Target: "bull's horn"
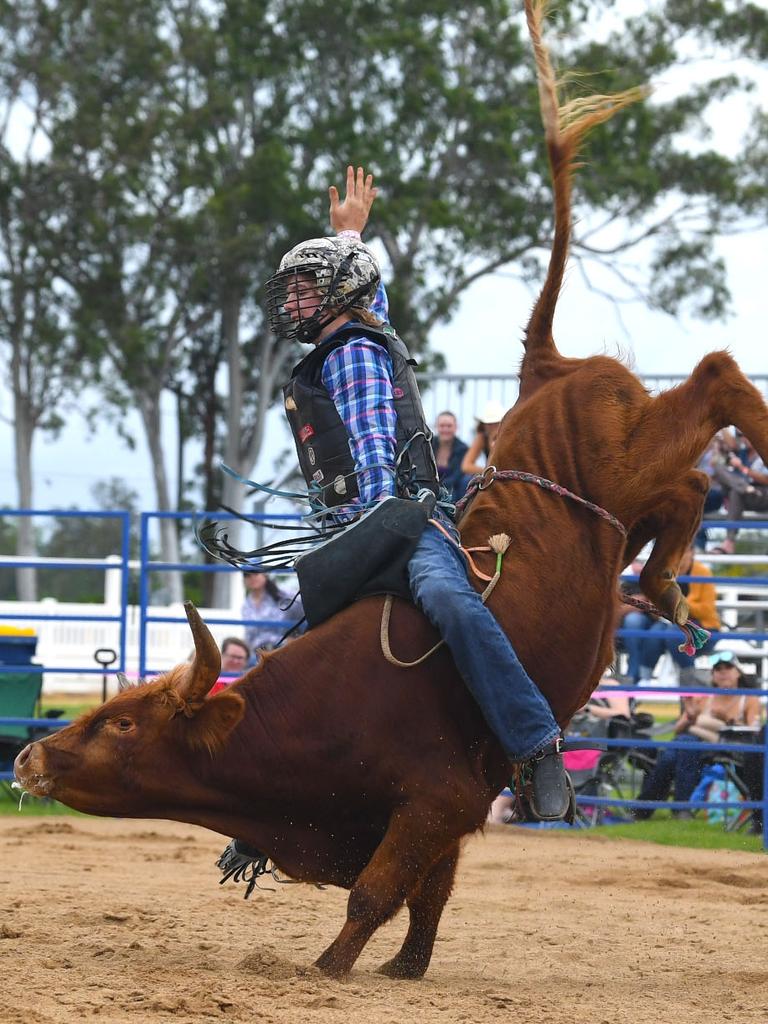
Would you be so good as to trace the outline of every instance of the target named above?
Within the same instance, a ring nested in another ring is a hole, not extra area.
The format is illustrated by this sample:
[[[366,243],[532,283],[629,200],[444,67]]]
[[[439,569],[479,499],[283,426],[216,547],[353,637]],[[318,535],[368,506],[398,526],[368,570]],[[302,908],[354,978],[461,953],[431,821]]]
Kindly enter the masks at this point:
[[[116,676],[118,688],[118,692],[121,692],[131,687],[131,683],[126,674],[122,672],[118,672]]]
[[[188,601],[184,606],[194,640],[195,648],[194,658],[187,671],[176,687],[178,693],[187,700],[201,700],[209,691],[219,676],[221,668],[221,655],[217,644],[209,630],[200,617],[194,605]]]

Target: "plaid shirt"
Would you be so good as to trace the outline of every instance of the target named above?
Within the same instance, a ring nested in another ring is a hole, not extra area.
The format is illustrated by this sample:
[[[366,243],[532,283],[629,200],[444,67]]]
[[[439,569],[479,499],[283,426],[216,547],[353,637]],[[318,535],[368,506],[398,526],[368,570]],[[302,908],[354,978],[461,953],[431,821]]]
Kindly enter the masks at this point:
[[[348,341],[330,354],[323,365],[322,380],[349,434],[349,445],[355,468],[359,497],[354,503],[367,504],[395,493],[396,417],[393,393],[393,366],[390,356],[382,346],[363,336],[351,336]],[[384,285],[380,284],[370,311],[388,323],[388,302]]]

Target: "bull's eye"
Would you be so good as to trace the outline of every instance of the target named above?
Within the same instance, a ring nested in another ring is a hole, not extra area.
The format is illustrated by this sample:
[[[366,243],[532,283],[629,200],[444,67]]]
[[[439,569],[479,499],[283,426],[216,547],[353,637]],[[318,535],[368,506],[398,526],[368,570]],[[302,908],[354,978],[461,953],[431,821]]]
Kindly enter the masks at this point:
[[[124,717],[117,720],[118,728],[122,731],[127,731],[131,729],[133,725],[133,723],[131,719]]]

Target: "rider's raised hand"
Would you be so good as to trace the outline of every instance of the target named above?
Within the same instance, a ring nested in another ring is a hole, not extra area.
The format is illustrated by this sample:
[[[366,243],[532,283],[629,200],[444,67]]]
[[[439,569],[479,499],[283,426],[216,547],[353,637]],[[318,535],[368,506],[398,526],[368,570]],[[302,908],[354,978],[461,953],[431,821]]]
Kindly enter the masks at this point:
[[[337,188],[333,185],[329,187],[330,209],[330,223],[334,231],[351,230],[362,232],[367,223],[371,207],[378,191],[373,185],[373,175],[364,173],[363,167],[358,167],[356,172],[351,165],[347,167],[346,194],[341,202]]]

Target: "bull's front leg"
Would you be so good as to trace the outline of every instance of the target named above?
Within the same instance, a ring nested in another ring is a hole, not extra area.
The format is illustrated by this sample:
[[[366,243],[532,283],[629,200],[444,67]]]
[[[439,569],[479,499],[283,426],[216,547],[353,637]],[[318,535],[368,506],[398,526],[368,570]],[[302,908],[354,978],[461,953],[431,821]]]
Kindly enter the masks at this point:
[[[406,899],[410,915],[410,924],[405,940],[399,952],[379,968],[379,972],[393,978],[414,980],[422,977],[428,968],[440,919],[444,908],[452,889],[459,856],[459,844],[457,841],[449,850],[428,872]]]
[[[331,977],[340,978],[348,974],[372,934],[401,908],[406,898],[451,847],[455,847],[460,836],[478,825],[458,820],[459,816],[455,810],[445,808],[440,811],[432,804],[406,804],[394,812],[385,837],[350,891],[346,922],[339,935],[315,962],[315,966]],[[414,952],[417,945],[421,946],[421,955],[416,955],[408,968],[413,978],[422,975],[428,965],[432,945],[416,941],[424,936],[413,936],[408,952]],[[406,977],[409,972],[389,971]]]
[[[678,625],[684,625],[689,619],[689,606],[677,582],[678,569],[683,556],[692,541],[701,522],[709,482],[706,474],[693,470],[685,475],[674,490],[666,494],[664,499],[657,505],[649,522],[649,526],[656,538],[649,558],[640,575],[640,583],[643,593],[672,621]]]

